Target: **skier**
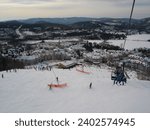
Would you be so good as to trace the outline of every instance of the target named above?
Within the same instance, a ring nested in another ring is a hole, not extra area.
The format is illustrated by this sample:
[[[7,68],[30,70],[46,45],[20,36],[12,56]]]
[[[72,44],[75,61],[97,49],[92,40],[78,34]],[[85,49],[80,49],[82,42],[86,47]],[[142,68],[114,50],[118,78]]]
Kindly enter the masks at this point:
[[[52,67],[50,65],[49,68],[51,72]]]
[[[116,85],[117,84],[118,86],[118,81],[121,86],[122,77],[122,73],[119,73],[117,77]]]
[[[56,80],[58,84],[59,82],[58,77],[56,77]]]
[[[117,80],[117,75],[114,80],[114,84],[116,84]]]
[[[120,85],[122,81],[122,85],[124,85],[124,78],[123,80],[124,76],[124,73],[122,71],[120,74]]]
[[[52,85],[49,85],[49,90],[53,89],[52,88]]]
[[[124,85],[127,81],[125,75],[123,73],[122,78],[122,85]]]
[[[90,90],[92,87],[92,81],[89,86]]]
[[[2,73],[2,78],[4,78],[4,75]]]

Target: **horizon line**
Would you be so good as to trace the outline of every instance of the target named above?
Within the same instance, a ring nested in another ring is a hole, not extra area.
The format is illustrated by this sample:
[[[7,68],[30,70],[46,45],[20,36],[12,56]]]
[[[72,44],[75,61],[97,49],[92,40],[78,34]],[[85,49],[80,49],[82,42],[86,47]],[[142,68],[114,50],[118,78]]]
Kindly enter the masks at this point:
[[[63,19],[72,18],[86,18],[99,19],[104,18],[108,19],[106,18],[110,19],[108,18],[113,19],[130,19],[127,17],[97,17],[83,16],[66,16],[62,17],[36,17],[22,18],[12,18],[4,19],[0,19],[0,22],[15,21],[27,20],[34,19],[62,19],[65,18]],[[150,18],[150,15],[149,17],[147,16],[148,17],[136,18],[132,18],[135,19],[139,19],[137,20],[148,18]]]

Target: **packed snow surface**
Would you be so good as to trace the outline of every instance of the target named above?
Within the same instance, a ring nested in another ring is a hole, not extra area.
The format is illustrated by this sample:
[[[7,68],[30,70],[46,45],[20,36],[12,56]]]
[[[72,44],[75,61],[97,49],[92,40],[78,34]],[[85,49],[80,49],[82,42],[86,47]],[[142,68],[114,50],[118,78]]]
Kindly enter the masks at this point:
[[[122,86],[118,85],[113,85],[113,81],[111,79],[111,70],[104,68],[100,68],[93,66],[87,67],[84,69],[92,74],[87,74],[76,71],[76,68],[74,68],[69,70],[65,70],[53,68],[51,71],[36,71],[35,69],[31,69],[17,70],[17,72],[4,72],[0,72],[1,76],[3,74],[5,78],[0,78],[0,112],[37,112],[48,112],[52,113],[67,112],[65,113],[72,112],[100,112],[98,113],[105,112],[150,112],[150,81],[141,81],[136,78],[136,74],[132,72],[127,72],[130,77],[126,85]],[[61,88],[55,88],[49,89],[47,84],[56,83],[56,75],[59,79],[59,83],[67,83],[67,87]],[[92,89],[89,89],[89,85],[92,81]]]

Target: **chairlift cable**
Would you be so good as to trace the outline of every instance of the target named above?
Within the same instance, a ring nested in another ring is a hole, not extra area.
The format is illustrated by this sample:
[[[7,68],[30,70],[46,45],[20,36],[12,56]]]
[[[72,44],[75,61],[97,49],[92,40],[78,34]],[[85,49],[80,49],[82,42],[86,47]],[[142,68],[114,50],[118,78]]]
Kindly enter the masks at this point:
[[[131,26],[131,22],[134,8],[135,4],[135,0],[133,0],[132,8],[131,11],[129,21],[127,30],[128,28],[129,30]],[[124,50],[125,48],[125,46],[127,38],[126,36],[123,47]],[[128,29],[126,35],[127,36],[128,34]]]

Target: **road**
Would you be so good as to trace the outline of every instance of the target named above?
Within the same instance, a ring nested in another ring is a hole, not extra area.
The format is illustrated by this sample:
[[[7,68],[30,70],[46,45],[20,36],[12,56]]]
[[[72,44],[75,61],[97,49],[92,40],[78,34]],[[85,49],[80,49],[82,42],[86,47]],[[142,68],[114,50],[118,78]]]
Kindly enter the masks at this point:
[[[17,39],[23,39],[25,37],[21,34],[23,33],[20,33],[20,30],[22,26],[21,24],[16,30],[16,34],[20,37]]]

